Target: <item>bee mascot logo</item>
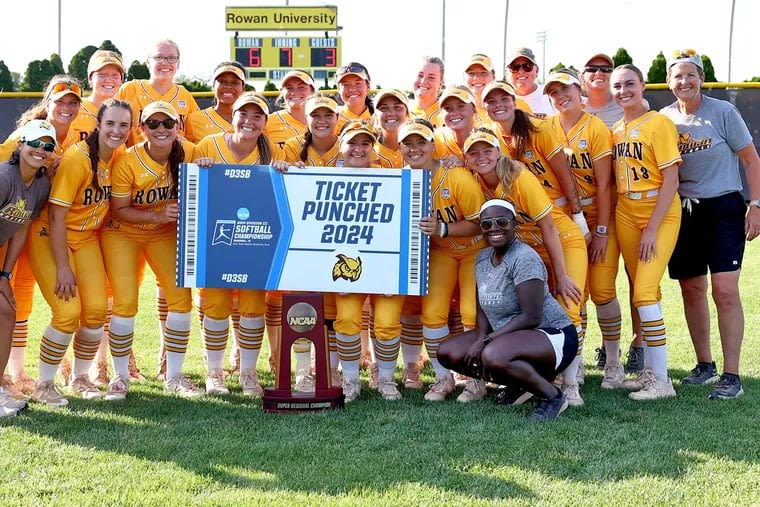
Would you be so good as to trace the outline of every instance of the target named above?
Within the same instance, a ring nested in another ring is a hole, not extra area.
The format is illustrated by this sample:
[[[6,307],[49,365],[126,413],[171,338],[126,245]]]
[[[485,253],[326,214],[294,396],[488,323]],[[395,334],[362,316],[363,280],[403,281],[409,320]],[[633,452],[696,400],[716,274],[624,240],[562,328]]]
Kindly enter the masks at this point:
[[[354,259],[341,254],[337,255],[338,260],[333,268],[333,280],[335,281],[340,278],[353,282],[357,281],[360,277],[362,272],[362,262],[360,257],[358,256]]]

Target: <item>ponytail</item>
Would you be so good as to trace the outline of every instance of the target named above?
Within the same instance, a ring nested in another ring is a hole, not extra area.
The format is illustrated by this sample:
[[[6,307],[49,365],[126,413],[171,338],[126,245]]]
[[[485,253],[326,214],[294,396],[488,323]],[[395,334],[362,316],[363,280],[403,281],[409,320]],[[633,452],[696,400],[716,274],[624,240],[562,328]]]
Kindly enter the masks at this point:
[[[308,158],[308,147],[312,144],[313,138],[311,131],[307,130],[304,136],[304,142],[302,146],[301,152],[299,153],[299,157],[301,161],[305,163]]]
[[[526,148],[531,144],[531,133],[537,131],[536,127],[532,123],[528,114],[519,109],[515,109],[511,135],[511,142],[513,155],[515,159],[522,159],[525,153]]]
[[[102,191],[98,179],[99,151],[99,129],[97,126],[85,140],[88,147],[89,157],[91,163],[92,179],[92,186],[96,191]]]
[[[260,164],[265,165],[269,165],[271,161],[271,156],[270,143],[266,135],[262,133],[259,136],[257,140],[257,147],[259,151],[259,158]]]
[[[174,199],[178,194],[179,170],[179,165],[183,163],[185,158],[185,153],[180,140],[179,139],[175,139],[172,144],[172,148],[170,153],[168,162],[171,179],[170,194]]]

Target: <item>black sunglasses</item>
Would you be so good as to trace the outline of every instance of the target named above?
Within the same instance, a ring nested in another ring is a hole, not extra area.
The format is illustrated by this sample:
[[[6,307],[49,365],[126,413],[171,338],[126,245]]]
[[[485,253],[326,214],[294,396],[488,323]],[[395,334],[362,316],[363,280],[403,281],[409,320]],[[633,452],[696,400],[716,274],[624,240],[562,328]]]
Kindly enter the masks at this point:
[[[492,229],[496,225],[500,229],[507,229],[511,220],[510,218],[502,216],[503,217],[499,217],[484,219],[480,221],[480,226],[483,231],[488,231]]]
[[[613,67],[609,65],[589,65],[585,67],[584,71],[590,73],[594,73],[600,71],[603,73],[610,73],[613,71]]]
[[[513,72],[517,72],[521,69],[526,72],[528,72],[532,71],[535,66],[534,64],[530,62],[525,62],[527,63],[512,63],[507,67]]]
[[[38,148],[42,147],[44,151],[51,152],[55,151],[55,144],[42,141],[39,139],[32,140],[26,141],[27,145],[33,148]]]
[[[362,65],[357,63],[353,63],[339,68],[336,73],[337,75],[341,75],[349,73],[368,73],[367,69]]]
[[[143,123],[148,126],[149,130],[156,130],[161,124],[167,129],[172,129],[176,125],[177,121],[168,117],[167,119],[161,120],[149,119],[144,121]]]

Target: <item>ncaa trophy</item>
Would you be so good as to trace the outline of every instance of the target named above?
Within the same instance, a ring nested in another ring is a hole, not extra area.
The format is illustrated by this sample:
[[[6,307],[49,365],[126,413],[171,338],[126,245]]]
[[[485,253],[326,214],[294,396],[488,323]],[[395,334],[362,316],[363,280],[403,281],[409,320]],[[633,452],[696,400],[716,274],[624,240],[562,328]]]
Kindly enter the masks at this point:
[[[282,327],[279,364],[275,387],[265,389],[262,399],[263,411],[273,413],[295,413],[317,411],[328,409],[344,408],[344,395],[341,387],[331,385],[331,381],[327,337],[324,323],[322,294],[301,293],[299,294],[283,294],[282,307]],[[316,387],[313,393],[294,393],[291,388],[291,346],[298,338],[304,338],[313,342],[315,353],[315,365]]]

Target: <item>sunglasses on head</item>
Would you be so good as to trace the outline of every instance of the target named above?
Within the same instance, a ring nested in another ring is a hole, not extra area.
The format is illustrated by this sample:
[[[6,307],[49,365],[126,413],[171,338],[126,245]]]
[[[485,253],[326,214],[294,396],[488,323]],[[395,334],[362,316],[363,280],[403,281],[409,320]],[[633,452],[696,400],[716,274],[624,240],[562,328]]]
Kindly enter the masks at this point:
[[[613,67],[609,65],[587,65],[584,70],[585,72],[590,73],[594,73],[600,71],[603,73],[612,73],[613,69]]]
[[[59,82],[52,86],[50,94],[54,94],[59,93],[67,90],[72,92],[78,95],[81,95],[81,88],[78,84],[74,83],[64,82]]]
[[[532,62],[526,62],[524,63],[512,63],[507,67],[513,72],[517,72],[521,69],[526,72],[529,72],[533,70],[535,66]]]
[[[672,52],[672,58],[676,59],[679,58],[687,58],[689,57],[698,56],[698,54],[696,50],[692,49],[679,49]]]
[[[151,130],[156,130],[161,124],[167,129],[171,129],[177,124],[176,120],[169,118],[162,120],[148,119],[143,122]]]
[[[361,64],[353,63],[355,64],[350,64],[342,67],[337,70],[336,74],[341,75],[349,73],[367,73],[367,69]]]
[[[481,220],[480,223],[481,230],[488,231],[492,229],[494,225],[500,229],[507,229],[511,220],[510,218],[503,216],[499,217],[491,218]]]
[[[27,145],[33,148],[38,148],[42,147],[43,151],[52,152],[55,150],[55,144],[43,141],[39,139],[32,140],[26,141]]]

